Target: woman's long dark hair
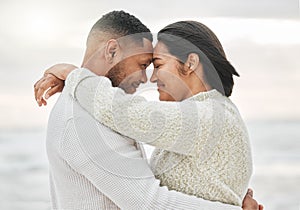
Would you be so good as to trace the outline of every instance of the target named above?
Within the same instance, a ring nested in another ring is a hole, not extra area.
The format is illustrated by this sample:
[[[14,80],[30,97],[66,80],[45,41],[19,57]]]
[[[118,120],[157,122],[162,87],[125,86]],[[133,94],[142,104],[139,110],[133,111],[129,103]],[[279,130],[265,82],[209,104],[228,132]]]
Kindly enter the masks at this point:
[[[194,53],[198,54],[200,61],[203,65],[205,80],[212,88],[217,89],[221,93],[227,97],[231,95],[234,83],[233,79],[233,75],[239,76],[234,67],[230,63],[227,59],[224,51],[222,46],[220,42],[214,33],[206,26],[198,22],[194,21],[180,21],[175,23],[171,24],[160,30],[157,36],[158,40],[159,41],[165,44],[171,54],[178,58],[181,63],[183,63],[187,60],[189,53]]]

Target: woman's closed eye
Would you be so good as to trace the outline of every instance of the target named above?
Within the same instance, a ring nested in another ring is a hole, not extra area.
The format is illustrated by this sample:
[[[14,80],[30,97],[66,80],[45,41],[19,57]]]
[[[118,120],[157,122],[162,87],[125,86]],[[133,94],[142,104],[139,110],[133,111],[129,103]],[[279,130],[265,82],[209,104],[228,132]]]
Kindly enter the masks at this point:
[[[162,66],[160,65],[154,65],[155,70],[156,69],[158,69]]]

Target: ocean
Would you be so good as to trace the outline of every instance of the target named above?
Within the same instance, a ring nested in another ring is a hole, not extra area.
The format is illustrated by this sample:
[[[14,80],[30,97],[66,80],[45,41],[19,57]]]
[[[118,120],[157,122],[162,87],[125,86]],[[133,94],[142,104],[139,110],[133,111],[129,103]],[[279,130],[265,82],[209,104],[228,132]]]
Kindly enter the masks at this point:
[[[248,128],[252,145],[252,149],[254,164],[254,173],[251,181],[250,186],[254,191],[254,196],[258,201],[264,205],[266,210],[300,210],[300,122],[290,121],[255,121],[246,123]],[[51,209],[48,178],[48,164],[45,146],[45,128],[41,129],[23,130],[0,130],[0,210],[46,210]]]

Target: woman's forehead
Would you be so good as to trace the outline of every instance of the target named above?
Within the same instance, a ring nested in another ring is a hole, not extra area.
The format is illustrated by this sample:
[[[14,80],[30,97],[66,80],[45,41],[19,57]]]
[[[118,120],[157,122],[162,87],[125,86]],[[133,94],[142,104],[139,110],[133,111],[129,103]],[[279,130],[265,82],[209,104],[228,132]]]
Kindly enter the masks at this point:
[[[160,42],[159,42],[155,45],[153,55],[153,61],[158,60],[166,60],[173,59],[177,60],[177,58],[168,51],[168,49],[164,43]]]
[[[169,52],[168,51],[168,50],[165,44],[159,41],[159,43],[158,41],[154,48],[154,53],[161,53],[161,54]]]
[[[161,57],[170,56],[170,54],[168,50],[168,49],[165,44],[161,42],[157,42],[157,43],[154,48],[153,55],[153,57]]]

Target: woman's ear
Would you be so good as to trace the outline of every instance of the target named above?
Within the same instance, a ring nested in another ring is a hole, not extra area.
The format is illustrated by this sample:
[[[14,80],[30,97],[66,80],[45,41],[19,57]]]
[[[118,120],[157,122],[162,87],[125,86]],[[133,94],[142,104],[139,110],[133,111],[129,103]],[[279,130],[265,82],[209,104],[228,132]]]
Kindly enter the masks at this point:
[[[188,68],[188,72],[190,73],[194,71],[198,68],[199,62],[200,62],[198,54],[194,53],[190,53],[188,56],[187,61],[186,60],[185,64]]]
[[[116,62],[116,58],[118,55],[120,51],[120,47],[118,41],[114,39],[110,39],[107,43],[106,47],[105,48],[105,57],[107,61],[111,64],[115,62]]]

